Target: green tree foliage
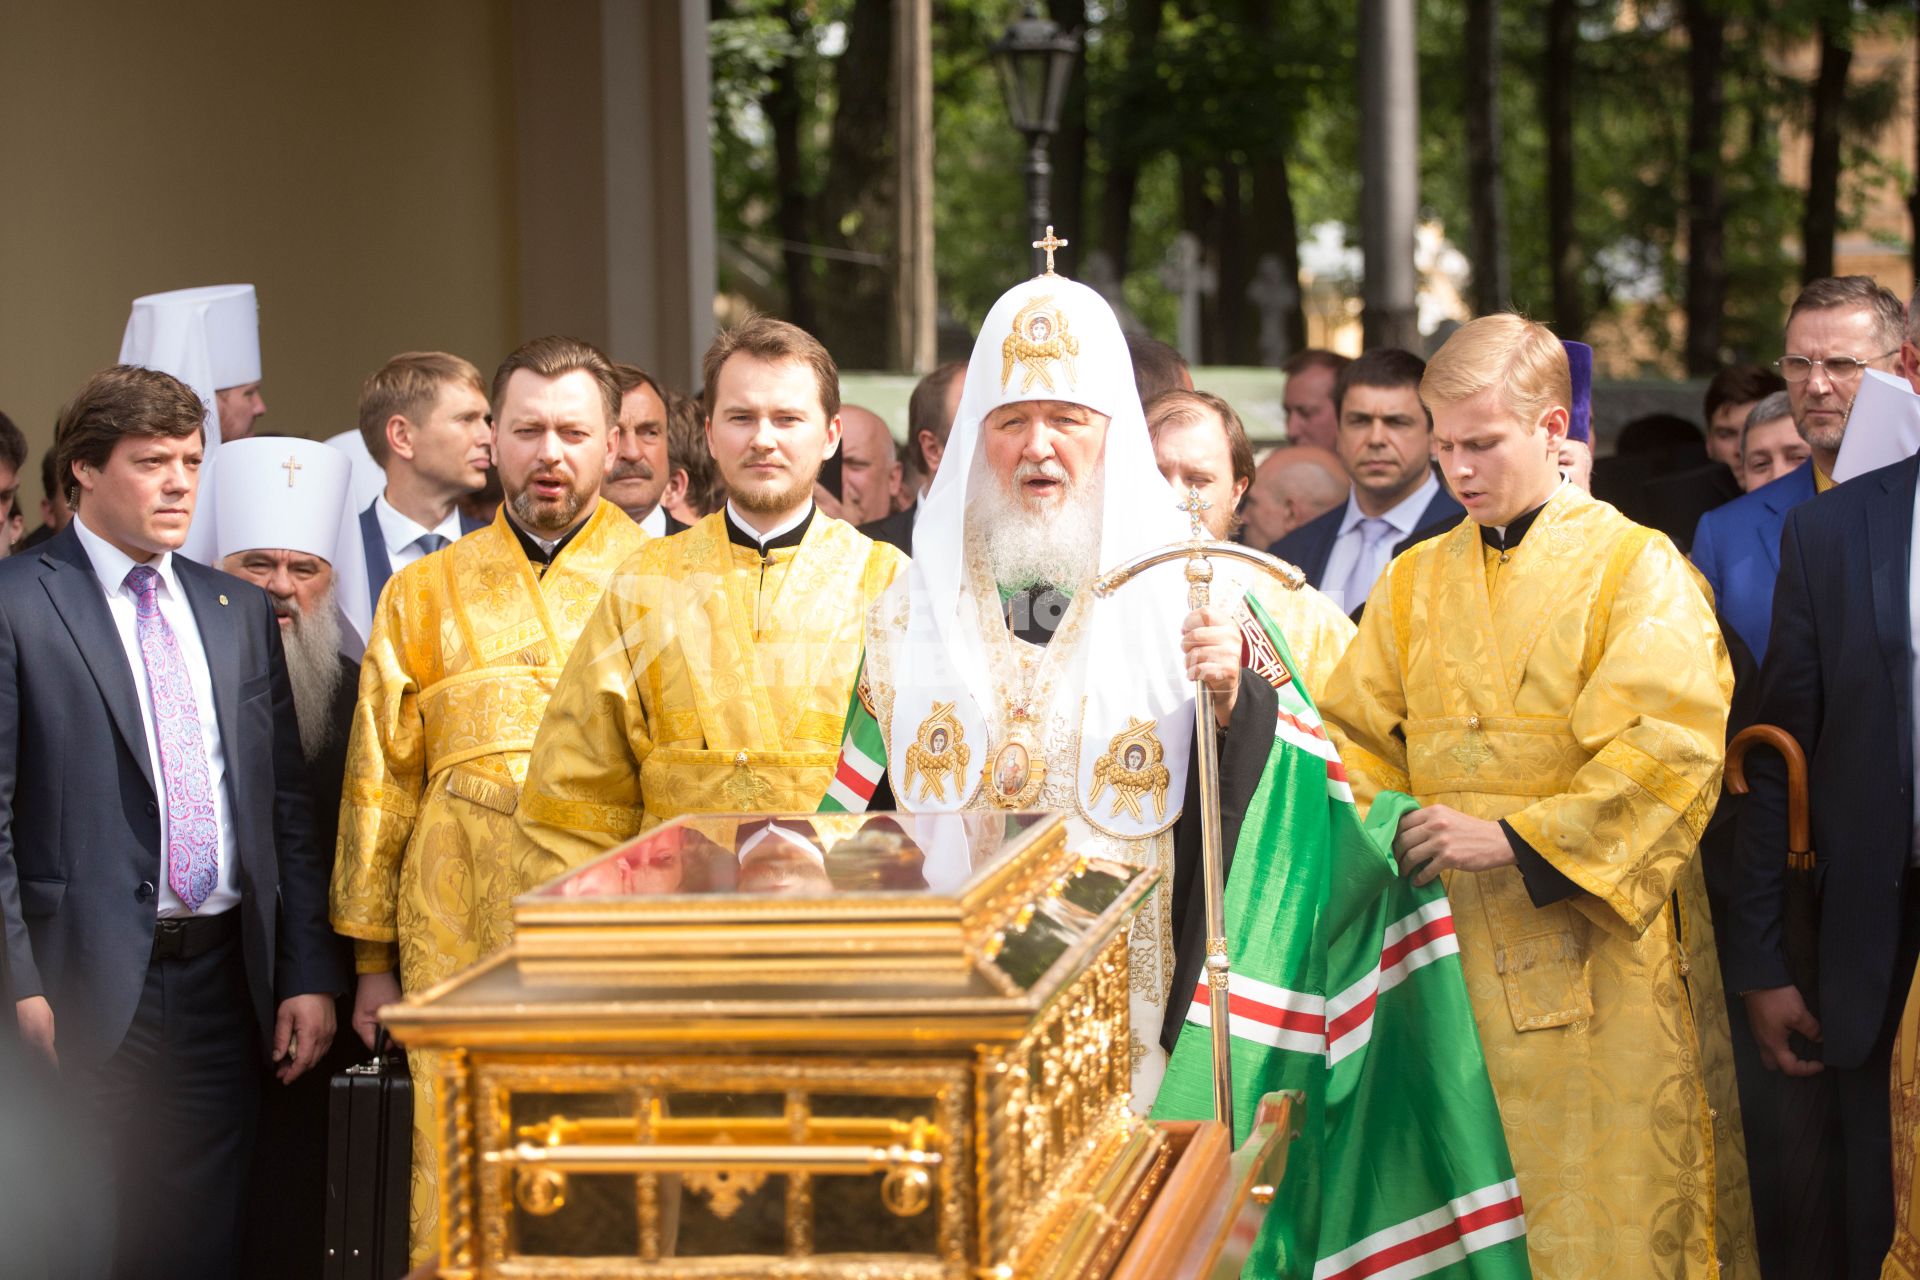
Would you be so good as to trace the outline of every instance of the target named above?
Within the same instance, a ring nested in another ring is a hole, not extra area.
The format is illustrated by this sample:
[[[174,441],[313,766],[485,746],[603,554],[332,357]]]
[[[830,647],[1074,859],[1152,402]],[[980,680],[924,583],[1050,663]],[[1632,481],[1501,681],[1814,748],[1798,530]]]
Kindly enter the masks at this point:
[[[1177,306],[1159,272],[1182,228],[1201,233],[1223,274],[1209,321],[1208,359],[1246,358],[1254,318],[1244,299],[1248,273],[1274,222],[1255,192],[1280,157],[1297,235],[1334,222],[1356,243],[1359,198],[1356,5],[1349,0],[1088,0],[1047,6],[1055,15],[1083,13],[1087,136],[1080,206],[1054,215],[1080,255],[1099,249],[1125,261],[1125,301],[1150,332],[1173,339]],[[1688,33],[1680,1],[1578,0],[1572,138],[1579,294],[1588,326],[1626,317],[1640,324],[1654,367],[1678,370],[1687,282]],[[712,30],[715,162],[725,287],[778,310],[794,296],[787,277],[797,262],[824,282],[827,258],[782,252],[777,213],[796,191],[811,207],[860,211],[847,225],[807,226],[815,248],[870,258],[862,271],[884,273],[891,253],[883,218],[844,191],[823,201],[838,106],[836,75],[858,0],[717,0]],[[1782,71],[1784,50],[1831,30],[1839,40],[1913,32],[1906,0],[1709,0],[1724,20],[1722,171],[1725,291],[1720,340],[1725,358],[1767,358],[1777,346],[1782,301],[1796,285],[1806,193],[1782,176],[1781,129],[1809,127],[1811,83]],[[1020,6],[1008,0],[933,0],[936,265],[943,322],[949,334],[976,326],[995,297],[1028,268],[1021,142],[1008,125],[987,48]],[[1542,88],[1545,42],[1538,4],[1501,4],[1500,110],[1512,301],[1541,318],[1552,317]],[[1465,0],[1420,0],[1421,195],[1427,212],[1464,249],[1469,223],[1465,138]],[[1841,111],[1842,233],[1858,226],[1875,189],[1903,192],[1916,180],[1906,157],[1882,153],[1874,139],[1901,106],[1897,66],[1874,78],[1855,66]],[[778,172],[766,106],[784,74],[802,102],[797,185]]]

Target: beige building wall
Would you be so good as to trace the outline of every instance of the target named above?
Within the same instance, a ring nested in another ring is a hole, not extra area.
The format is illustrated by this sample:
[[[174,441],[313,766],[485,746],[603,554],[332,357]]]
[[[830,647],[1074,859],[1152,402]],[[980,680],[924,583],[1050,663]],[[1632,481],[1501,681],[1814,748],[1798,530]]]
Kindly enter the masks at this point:
[[[132,297],[192,285],[251,281],[260,295],[267,429],[317,438],[351,427],[360,380],[393,352],[423,348],[453,350],[488,371],[520,336],[510,20],[506,0],[251,0],[0,0],[0,406],[23,427],[36,454],[49,443],[57,409],[89,373],[114,361]],[[22,486],[32,525],[38,497],[37,478]]]

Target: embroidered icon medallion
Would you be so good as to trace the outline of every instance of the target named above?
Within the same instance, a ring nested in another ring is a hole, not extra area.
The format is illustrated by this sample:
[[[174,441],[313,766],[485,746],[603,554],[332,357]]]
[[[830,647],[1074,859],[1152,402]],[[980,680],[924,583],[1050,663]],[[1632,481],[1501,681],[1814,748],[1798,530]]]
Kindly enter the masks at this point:
[[[1097,801],[1109,785],[1115,790],[1109,817],[1118,817],[1123,809],[1136,821],[1143,820],[1141,801],[1151,794],[1156,810],[1156,821],[1165,817],[1170,774],[1163,762],[1164,750],[1155,733],[1155,721],[1130,718],[1128,727],[1110,740],[1107,751],[1095,761],[1092,773],[1092,787],[1088,797],[1089,806]]]
[[[971,751],[964,741],[964,731],[951,702],[935,702],[930,713],[918,728],[915,742],[909,745],[905,753],[904,787],[911,790],[917,777],[920,783],[921,800],[947,801],[946,784],[950,778],[954,784],[956,799],[960,799]]]
[[[1012,323],[1012,331],[1002,345],[1003,367],[1001,386],[1003,392],[1009,384],[1016,365],[1024,366],[1024,375],[1019,390],[1022,394],[1032,390],[1036,383],[1048,390],[1057,390],[1051,367],[1056,360],[1065,365],[1064,385],[1070,385],[1075,378],[1074,357],[1079,354],[1079,341],[1068,332],[1068,319],[1051,294],[1035,297],[1017,312]]]

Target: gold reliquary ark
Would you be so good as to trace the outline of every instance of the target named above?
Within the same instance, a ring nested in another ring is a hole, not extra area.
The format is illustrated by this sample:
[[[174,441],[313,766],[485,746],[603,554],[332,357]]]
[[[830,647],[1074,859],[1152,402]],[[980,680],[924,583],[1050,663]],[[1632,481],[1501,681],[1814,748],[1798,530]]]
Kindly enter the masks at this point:
[[[384,1012],[398,1039],[437,1062],[442,1119],[438,1274],[443,1277],[1070,1277],[1107,1275],[1159,1186],[1170,1156],[1166,1133],[1130,1110],[1127,927],[1159,873],[1077,854],[1058,815],[986,813],[697,817],[675,820],[517,900],[512,946],[479,966]]]

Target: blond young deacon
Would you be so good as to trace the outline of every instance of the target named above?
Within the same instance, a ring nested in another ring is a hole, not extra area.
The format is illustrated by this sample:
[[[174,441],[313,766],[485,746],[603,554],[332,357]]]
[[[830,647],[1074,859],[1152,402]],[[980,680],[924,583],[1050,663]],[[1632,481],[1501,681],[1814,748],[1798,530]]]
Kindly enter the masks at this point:
[[[1419,882],[1445,877],[1464,967],[1528,1218],[1531,1263],[1537,1277],[1735,1275],[1751,1263],[1751,1216],[1710,921],[1683,906],[1698,896],[1696,842],[1717,797],[1732,677],[1714,618],[1687,564],[1670,542],[1562,480],[1558,462],[1572,398],[1566,353],[1547,329],[1514,315],[1489,315],[1462,327],[1434,357],[1421,381],[1443,474],[1472,519],[1398,557],[1373,588],[1356,639],[1319,702],[1360,799],[1390,788],[1414,794],[1424,806],[1402,820],[1394,850]]]

